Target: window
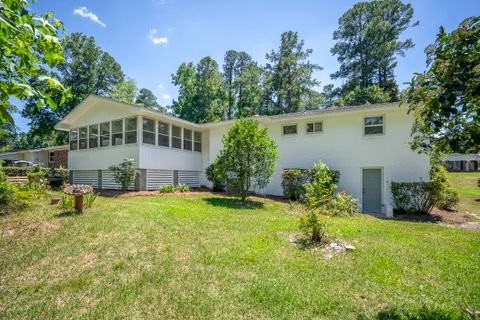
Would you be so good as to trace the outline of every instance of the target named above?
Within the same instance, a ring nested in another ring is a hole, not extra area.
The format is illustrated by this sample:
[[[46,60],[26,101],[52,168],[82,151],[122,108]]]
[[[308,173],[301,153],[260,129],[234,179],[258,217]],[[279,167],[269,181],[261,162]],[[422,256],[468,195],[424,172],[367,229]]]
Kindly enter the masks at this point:
[[[283,125],[282,130],[283,135],[292,135],[297,134],[297,125],[295,124],[293,125]]]
[[[112,146],[119,145],[123,144],[123,119],[119,120],[112,121]]]
[[[88,135],[87,127],[81,127],[83,128],[79,128],[79,149],[87,149]]]
[[[194,151],[199,152],[203,151],[202,150],[202,136],[201,132],[194,132]]]
[[[169,147],[170,143],[169,142],[169,125],[165,123],[159,122],[158,123],[158,145],[161,146]]]
[[[155,145],[155,121],[151,119],[145,118],[143,118],[143,140],[142,138],[143,143]]]
[[[172,124],[172,147],[174,148],[181,149],[181,143],[182,145],[181,136],[181,128],[176,126],[173,126]]]
[[[319,133],[323,132],[323,123],[321,122],[315,122],[313,123],[307,123],[306,128],[306,132],[309,133]]]
[[[49,152],[49,163],[53,163],[55,160],[55,152]]]
[[[77,150],[78,148],[78,129],[74,129],[70,131],[70,150]]]
[[[100,123],[100,147],[108,147],[110,144],[110,122]]]
[[[125,144],[137,143],[137,119],[136,117],[133,117],[125,119]]]
[[[98,136],[99,138],[98,129],[98,125],[90,125],[89,128],[89,148],[97,148],[98,146]]]
[[[192,130],[186,129],[184,127],[184,143],[183,148],[186,150],[192,150]]]
[[[375,117],[365,117],[364,120],[364,134],[367,135],[372,135],[383,134],[384,132],[384,128],[383,123],[384,125],[383,117],[381,116],[377,116]]]

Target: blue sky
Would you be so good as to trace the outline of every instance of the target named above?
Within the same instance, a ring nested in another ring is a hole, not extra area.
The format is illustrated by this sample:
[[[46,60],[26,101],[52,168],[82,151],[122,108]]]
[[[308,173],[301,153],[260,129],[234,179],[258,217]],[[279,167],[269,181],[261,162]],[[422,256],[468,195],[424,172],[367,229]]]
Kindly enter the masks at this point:
[[[332,34],[337,27],[338,18],[357,1],[338,0],[320,1],[309,0],[301,1],[255,1],[251,0],[233,1],[125,0],[38,0],[32,7],[35,12],[53,11],[56,17],[63,21],[67,33],[80,32],[94,36],[98,45],[118,61],[127,76],[135,79],[139,88],[146,87],[154,92],[162,105],[169,104],[177,95],[176,89],[171,83],[171,75],[183,61],[196,61],[209,54],[221,65],[225,51],[230,49],[243,50],[251,54],[254,59],[263,64],[267,52],[278,47],[281,33],[288,30],[298,31],[307,48],[314,50],[309,60],[325,68],[315,75],[322,85],[339,82],[331,81],[329,75],[337,70],[338,64],[335,57],[330,54],[330,49],[333,45]],[[453,29],[466,17],[480,14],[480,0],[461,0],[449,1],[422,0],[411,2],[415,11],[414,19],[420,21],[420,25],[404,32],[402,38],[412,38],[416,47],[409,50],[405,57],[400,57],[396,71],[396,77],[399,84],[410,80],[414,72],[424,71],[425,65],[424,48],[435,39],[439,26],[443,25],[449,31]],[[16,125],[23,130],[28,130],[27,121],[16,114]]]

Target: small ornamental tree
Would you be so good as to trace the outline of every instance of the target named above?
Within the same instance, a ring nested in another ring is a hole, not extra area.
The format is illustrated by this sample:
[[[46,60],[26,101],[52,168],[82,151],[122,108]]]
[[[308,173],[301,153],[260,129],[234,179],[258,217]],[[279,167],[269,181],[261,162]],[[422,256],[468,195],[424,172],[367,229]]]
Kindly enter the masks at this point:
[[[305,184],[304,187],[306,191],[305,197],[306,199],[306,204],[310,207],[325,207],[332,199],[334,195],[337,188],[337,184],[339,180],[339,172],[331,169],[323,162],[319,161],[313,165],[313,169],[311,171],[311,176],[310,181]]]
[[[256,188],[261,189],[265,187],[274,173],[274,169],[277,163],[278,155],[276,143],[267,136],[267,129],[259,129],[259,125],[258,121],[250,119],[243,119],[235,122],[223,139],[223,147],[216,161],[218,172],[220,176],[225,178],[226,185],[229,190],[234,190],[240,194],[242,201],[246,200],[249,191]]]
[[[113,165],[107,168],[113,172],[115,182],[120,184],[122,191],[127,191],[129,187],[134,181],[137,174],[137,170],[135,168],[135,159],[124,159],[123,162],[118,165]]]

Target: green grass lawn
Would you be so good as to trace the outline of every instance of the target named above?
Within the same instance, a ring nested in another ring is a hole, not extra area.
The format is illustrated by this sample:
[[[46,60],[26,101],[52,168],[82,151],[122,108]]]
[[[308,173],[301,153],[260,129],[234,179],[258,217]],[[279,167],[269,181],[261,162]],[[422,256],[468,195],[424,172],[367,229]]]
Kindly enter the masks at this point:
[[[468,212],[480,215],[480,189],[477,185],[477,181],[480,177],[480,172],[452,172],[447,175],[449,182],[454,189],[458,192],[460,201],[458,205],[458,210],[464,212]]]
[[[385,220],[363,215],[347,218],[330,218],[330,232],[356,246],[355,251],[326,260],[316,251],[303,251],[289,243],[288,235],[297,230],[296,206],[262,199],[243,208],[238,201],[220,196],[198,195],[124,198],[99,198],[95,207],[80,215],[47,205],[47,200],[34,208],[0,218],[0,318],[34,319],[67,318],[138,318],[203,318],[254,318],[401,319],[411,317],[418,319],[448,319],[464,317],[464,307],[480,311],[480,232],[432,224]]]

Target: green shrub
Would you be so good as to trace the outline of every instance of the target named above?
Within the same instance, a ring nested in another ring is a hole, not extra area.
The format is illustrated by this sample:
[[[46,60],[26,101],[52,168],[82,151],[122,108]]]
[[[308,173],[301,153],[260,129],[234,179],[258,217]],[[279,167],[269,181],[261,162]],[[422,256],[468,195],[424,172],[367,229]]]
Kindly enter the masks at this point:
[[[282,183],[283,193],[285,198],[290,200],[294,200],[305,201],[305,183],[310,182],[311,173],[311,169],[285,169],[282,173]]]
[[[219,165],[217,161],[214,161],[212,164],[207,167],[205,171],[206,177],[208,181],[212,182],[212,190],[217,192],[224,191],[225,187],[225,180],[223,176],[222,175]]]
[[[425,182],[421,181],[419,182],[391,182],[390,187],[393,201],[397,210],[403,213],[421,213],[426,214],[430,213],[437,199],[439,190],[438,189],[438,184],[434,182]]]
[[[41,167],[37,165],[29,167],[0,167],[0,171],[1,171],[7,176],[28,176],[29,171],[30,172],[42,172],[46,175],[50,169],[48,168]]]
[[[336,194],[336,195],[327,205],[328,213],[335,216],[350,216],[359,212],[357,204],[357,200],[351,195],[346,194],[344,190],[341,192]]]
[[[313,165],[313,169],[311,171],[310,181],[304,184],[305,190],[305,198],[307,206],[314,208],[323,207],[327,205],[331,201],[334,194],[336,190],[338,181],[340,176],[338,171],[332,170],[323,162],[319,161]]]
[[[162,184],[164,185],[160,185],[157,189],[160,193],[172,193],[176,191],[175,188],[175,186],[170,184]]]
[[[316,243],[324,243],[328,241],[327,229],[327,225],[325,219],[326,218],[321,217],[318,210],[311,210],[306,213],[302,214],[299,219],[299,227],[301,231],[302,231],[309,241]]]
[[[189,192],[190,190],[189,186],[185,184],[178,184],[175,189],[176,191],[181,192]]]
[[[107,168],[113,172],[114,180],[115,182],[120,184],[122,191],[127,191],[130,186],[134,183],[137,172],[135,168],[135,159],[125,159],[118,165],[113,165]]]
[[[89,193],[84,196],[84,206],[87,208],[89,208],[93,206],[93,204],[97,198],[98,197],[98,193],[92,192],[93,193]]]
[[[2,182],[6,181],[6,176],[4,172],[0,170],[0,182]]]
[[[447,172],[444,166],[437,162],[434,157],[431,164],[430,177],[430,181],[434,184],[433,188],[436,192],[434,195],[434,205],[442,209],[451,210],[458,204],[459,200],[458,193],[452,189],[448,182],[447,176]]]
[[[190,191],[190,187],[188,185],[184,184],[178,184],[177,186],[169,184],[163,184],[165,185],[161,185],[156,189],[161,193],[167,193],[182,192],[186,192]]]
[[[5,181],[0,181],[0,205],[5,206],[9,206],[13,204],[15,202],[16,198],[16,186],[13,184],[9,182]]]
[[[65,194],[62,194],[62,196],[60,200],[60,204],[62,208],[66,209],[70,209],[74,207],[74,196],[69,195]]]

